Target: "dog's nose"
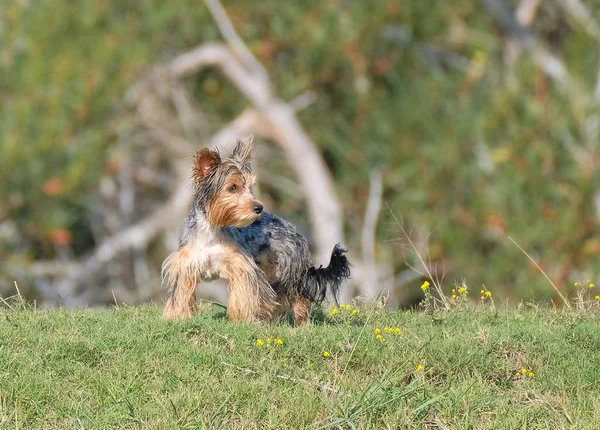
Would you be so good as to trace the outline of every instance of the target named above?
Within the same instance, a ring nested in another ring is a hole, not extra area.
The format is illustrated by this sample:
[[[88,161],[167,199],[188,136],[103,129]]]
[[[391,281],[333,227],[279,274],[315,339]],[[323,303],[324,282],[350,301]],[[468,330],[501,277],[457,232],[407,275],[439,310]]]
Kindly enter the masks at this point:
[[[263,206],[261,204],[257,204],[253,206],[253,209],[256,214],[261,214],[263,210]]]

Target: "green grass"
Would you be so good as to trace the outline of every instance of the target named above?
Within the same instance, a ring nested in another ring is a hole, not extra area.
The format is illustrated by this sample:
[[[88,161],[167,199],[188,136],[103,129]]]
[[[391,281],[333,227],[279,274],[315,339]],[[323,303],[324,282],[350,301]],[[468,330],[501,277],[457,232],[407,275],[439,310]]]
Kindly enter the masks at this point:
[[[41,310],[24,307],[0,310],[0,428],[63,429],[146,428],[150,429],[209,428],[428,428],[523,428],[597,428],[600,418],[600,326],[597,315],[590,311],[523,308],[495,311],[485,306],[458,308],[432,316],[422,312],[384,310],[373,305],[361,308],[357,317],[344,310],[334,318],[315,311],[312,325],[295,329],[286,323],[274,325],[233,325],[219,308],[205,308],[197,318],[189,321],[167,322],[160,320],[160,310],[152,306],[123,307],[106,310]],[[267,337],[283,339],[283,345],[267,344]],[[402,335],[383,331],[387,327],[401,327]],[[535,376],[516,376],[523,368],[535,372]],[[381,328],[385,343],[375,338],[375,328]],[[257,346],[257,338],[266,343]]]

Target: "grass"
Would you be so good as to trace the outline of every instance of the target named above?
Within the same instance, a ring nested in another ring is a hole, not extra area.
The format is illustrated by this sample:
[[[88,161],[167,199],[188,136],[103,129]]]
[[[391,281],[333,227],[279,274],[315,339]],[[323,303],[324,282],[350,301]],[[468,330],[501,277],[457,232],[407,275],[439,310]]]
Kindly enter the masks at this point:
[[[490,306],[461,305],[444,312],[390,311],[374,304],[359,307],[357,316],[345,308],[332,316],[330,308],[315,312],[312,325],[295,329],[285,322],[275,325],[231,325],[221,308],[205,308],[197,318],[187,321],[163,322],[155,306],[121,307],[105,310],[75,309],[43,310],[15,304],[0,311],[0,428],[55,429],[99,429],[294,428],[522,428],[596,428],[600,420],[600,328],[596,311],[586,310],[525,307],[495,310]],[[272,339],[282,339],[282,346]]]

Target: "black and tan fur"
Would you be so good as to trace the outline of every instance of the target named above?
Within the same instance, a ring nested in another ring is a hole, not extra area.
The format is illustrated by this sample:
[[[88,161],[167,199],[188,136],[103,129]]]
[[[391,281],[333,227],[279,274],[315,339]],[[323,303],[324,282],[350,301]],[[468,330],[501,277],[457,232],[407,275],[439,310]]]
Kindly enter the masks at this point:
[[[255,182],[250,163],[252,152],[252,136],[237,143],[231,157],[222,159],[218,152],[204,148],[197,153],[194,160],[193,174],[195,193],[192,207],[182,229],[178,251],[170,255],[163,264],[163,280],[171,292],[163,316],[168,319],[189,318],[196,314],[195,292],[199,282],[221,278],[227,280],[229,292],[228,315],[233,321],[244,322],[276,320],[291,311],[297,325],[308,322],[312,305],[323,301],[328,292],[336,297],[343,280],[349,277],[350,273],[346,247],[342,243],[335,245],[328,268],[316,268],[312,265],[307,241],[291,223],[263,210],[262,203],[253,197],[251,189]]]

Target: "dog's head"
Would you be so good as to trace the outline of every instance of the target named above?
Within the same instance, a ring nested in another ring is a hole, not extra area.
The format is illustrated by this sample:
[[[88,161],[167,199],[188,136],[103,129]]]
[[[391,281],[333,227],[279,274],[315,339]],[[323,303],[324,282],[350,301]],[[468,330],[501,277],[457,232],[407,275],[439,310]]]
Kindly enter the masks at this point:
[[[217,151],[204,148],[197,152],[194,159],[193,176],[196,191],[195,196],[195,202],[205,213],[210,224],[217,227],[233,226],[242,228],[261,218],[263,209],[262,203],[253,196],[252,189],[256,180],[252,172],[250,161],[253,149],[253,135],[238,141],[230,157],[223,159]]]

